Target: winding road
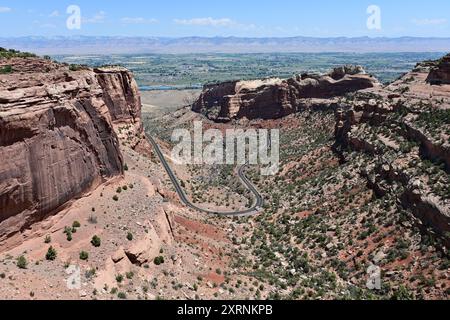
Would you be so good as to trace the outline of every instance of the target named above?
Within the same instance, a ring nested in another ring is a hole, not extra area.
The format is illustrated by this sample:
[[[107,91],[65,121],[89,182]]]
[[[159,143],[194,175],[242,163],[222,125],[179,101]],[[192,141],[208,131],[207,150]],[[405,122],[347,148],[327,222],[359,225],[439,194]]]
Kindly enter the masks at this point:
[[[240,211],[228,212],[222,212],[209,210],[197,207],[188,199],[184,191],[174,173],[169,165],[166,160],[159,146],[156,142],[151,136],[147,134],[147,136],[158,156],[166,171],[169,176],[172,183],[180,199],[183,204],[190,208],[204,213],[216,215],[221,216],[249,216],[258,214],[262,208],[264,203],[263,197],[261,195],[250,181],[244,174],[244,170],[248,165],[244,165],[238,168],[238,175],[242,182],[246,187],[254,196],[256,201],[252,207],[248,209]]]

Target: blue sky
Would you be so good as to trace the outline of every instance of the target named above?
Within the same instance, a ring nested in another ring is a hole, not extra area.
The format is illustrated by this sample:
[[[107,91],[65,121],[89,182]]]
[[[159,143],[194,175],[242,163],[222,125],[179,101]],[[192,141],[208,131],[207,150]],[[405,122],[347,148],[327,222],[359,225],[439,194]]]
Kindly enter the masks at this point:
[[[8,1],[0,0],[0,37],[15,36],[95,35],[134,36],[164,36],[171,37],[194,36],[250,36],[254,37],[273,36],[281,37],[290,36],[308,36],[327,37],[346,36],[350,37],[361,36],[425,36],[450,37],[450,1],[446,0],[321,0],[164,0],[129,0],[125,1],[107,0],[73,0],[69,1],[39,0],[15,0]],[[66,28],[67,7],[74,4],[81,8],[82,21],[81,30],[70,30]],[[377,5],[381,11],[381,30],[367,29],[367,9],[369,5]]]

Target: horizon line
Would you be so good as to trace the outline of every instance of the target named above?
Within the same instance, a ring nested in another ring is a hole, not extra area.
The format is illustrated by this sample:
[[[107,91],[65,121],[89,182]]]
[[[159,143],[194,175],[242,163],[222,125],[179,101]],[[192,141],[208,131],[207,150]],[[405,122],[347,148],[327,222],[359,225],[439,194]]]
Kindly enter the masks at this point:
[[[219,38],[224,39],[228,39],[232,38],[239,39],[293,39],[297,38],[324,39],[404,39],[402,38],[411,39],[436,39],[441,40],[450,39],[450,36],[445,37],[427,36],[331,36],[327,37],[319,36],[305,36],[301,35],[293,36],[201,36],[197,35],[183,36],[150,36],[152,35],[144,36],[116,35],[85,35],[81,34],[79,35],[55,35],[51,36],[33,35],[11,36],[0,36],[0,39],[8,39],[31,38],[43,38],[47,39],[56,38],[75,38],[79,37],[90,38],[144,38],[167,39],[179,39],[194,38],[215,39]]]

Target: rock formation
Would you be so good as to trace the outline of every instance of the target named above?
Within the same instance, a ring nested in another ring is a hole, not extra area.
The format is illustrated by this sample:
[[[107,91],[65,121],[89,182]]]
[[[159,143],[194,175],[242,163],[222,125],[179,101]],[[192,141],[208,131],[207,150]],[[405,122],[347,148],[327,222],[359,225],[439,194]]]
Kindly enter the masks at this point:
[[[199,98],[192,106],[192,110],[206,115],[209,119],[220,122],[225,122],[235,119],[245,118],[250,119],[276,119],[294,113],[311,104],[311,100],[329,99],[345,95],[345,94],[379,85],[378,81],[365,73],[361,67],[347,66],[334,69],[330,74],[321,76],[305,74],[287,80],[275,79],[248,81],[235,81],[212,85],[207,85]],[[313,101],[319,105],[322,101]]]
[[[427,78],[427,82],[433,84],[437,85],[442,84],[450,84],[450,54],[448,54],[437,62],[435,66],[433,67],[432,68]]]
[[[432,229],[443,237],[446,244],[450,246],[449,234],[450,230],[450,139],[450,85],[444,85],[448,75],[449,55],[437,62],[427,62],[418,64],[416,68],[388,86],[368,89],[356,93],[342,102],[336,112],[336,148],[343,156],[344,161],[353,162],[359,166],[363,175],[367,177],[368,184],[379,197],[395,197],[402,206],[413,213],[421,226]],[[435,86],[437,79],[441,85]]]
[[[0,58],[0,67],[7,65],[12,66],[12,72],[0,76],[0,157],[4,160],[0,166],[0,239],[25,229],[35,222],[57,211],[71,200],[81,196],[108,180],[123,173],[123,162],[118,139],[113,127],[113,121],[127,121],[135,124],[138,129],[142,129],[140,118],[140,100],[136,85],[131,74],[124,69],[112,68],[92,69],[64,65],[38,58],[13,58],[8,60]]]

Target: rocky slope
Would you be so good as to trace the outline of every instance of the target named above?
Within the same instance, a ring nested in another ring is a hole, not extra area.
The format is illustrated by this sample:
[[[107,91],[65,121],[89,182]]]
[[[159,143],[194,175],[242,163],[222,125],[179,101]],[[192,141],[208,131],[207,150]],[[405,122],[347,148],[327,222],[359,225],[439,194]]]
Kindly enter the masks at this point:
[[[142,127],[140,120],[140,102],[136,84],[129,72],[119,68],[106,68],[93,70],[76,66],[61,65],[44,59],[34,58],[0,59],[0,69],[5,71],[0,77],[0,156],[5,160],[0,167],[0,239],[7,237],[27,228],[34,223],[55,212],[70,201],[90,191],[110,179],[123,173],[124,165],[117,136],[112,122],[125,121],[134,125],[138,134]]]
[[[345,67],[337,68],[327,75],[315,75],[303,74],[287,80],[275,79],[248,81],[237,81],[205,86],[203,93],[193,105],[192,110],[206,115],[209,119],[219,122],[225,122],[235,119],[245,118],[250,119],[273,119],[280,118],[299,111],[303,108],[312,106],[316,108],[333,103],[335,98],[358,90],[379,86],[378,81],[371,76],[366,74],[362,68],[357,66],[347,66]]]
[[[303,75],[292,79],[284,80],[275,79],[256,81],[229,82],[205,87],[204,92],[192,107],[193,111],[201,113],[216,122],[226,122],[236,119],[276,119],[305,110],[326,112],[332,110],[336,112],[335,144],[334,149],[343,161],[355,168],[379,197],[393,197],[415,216],[419,225],[424,229],[429,229],[449,244],[450,218],[450,85],[446,83],[450,76],[449,62],[450,54],[437,61],[428,61],[418,64],[413,70],[387,86],[383,86],[375,79],[365,74],[361,67],[344,67],[333,70],[330,74],[322,76]]]
[[[343,156],[343,160],[355,163],[379,197],[393,196],[418,219],[417,223],[425,229],[430,228],[444,239],[447,245],[450,244],[450,175],[450,85],[444,84],[450,76],[448,65],[448,55],[438,62],[427,62],[418,64],[415,69],[386,87],[363,90],[343,100],[337,113],[336,136],[336,148]]]

